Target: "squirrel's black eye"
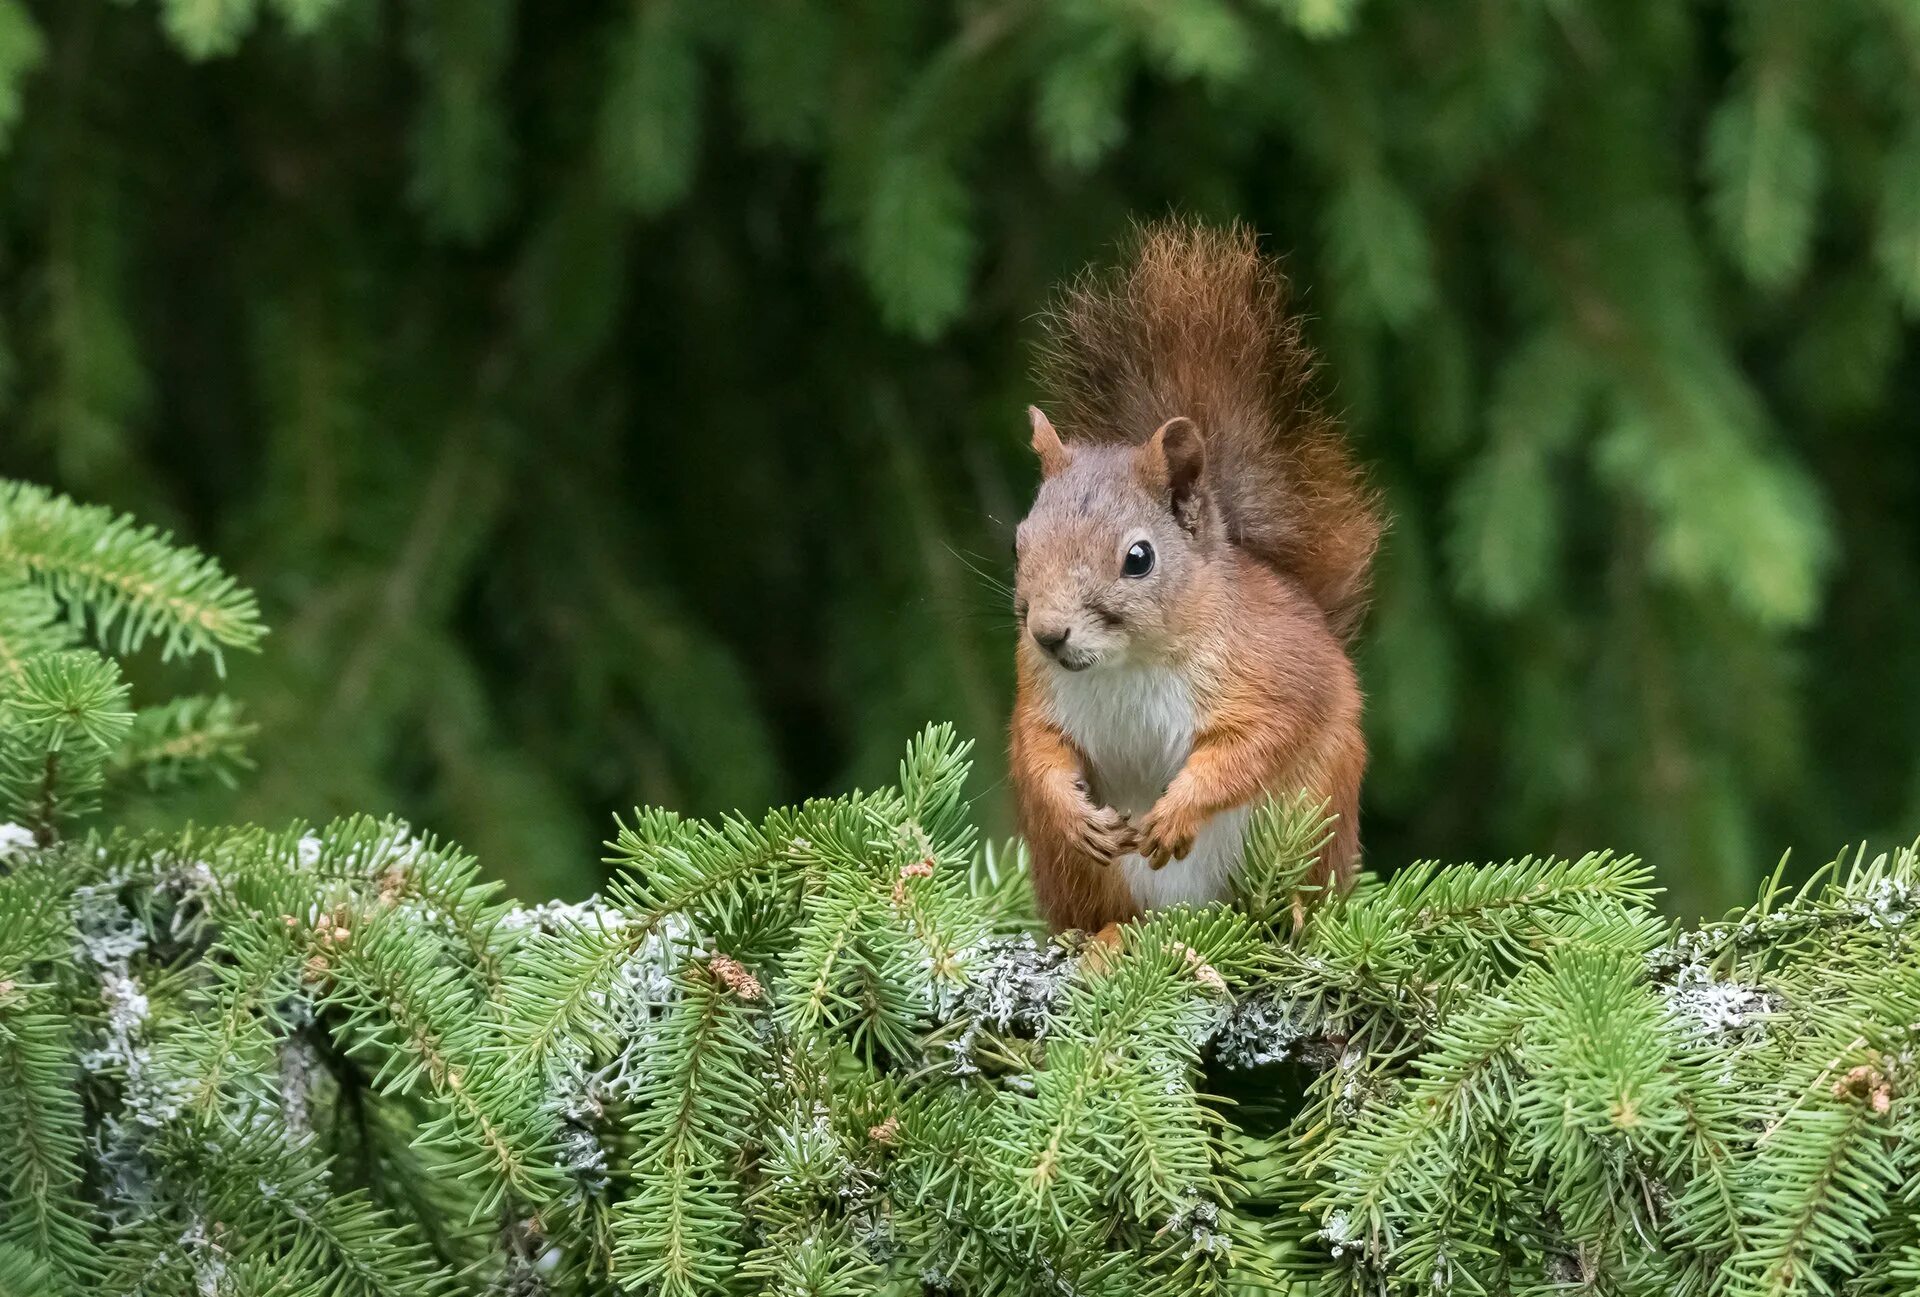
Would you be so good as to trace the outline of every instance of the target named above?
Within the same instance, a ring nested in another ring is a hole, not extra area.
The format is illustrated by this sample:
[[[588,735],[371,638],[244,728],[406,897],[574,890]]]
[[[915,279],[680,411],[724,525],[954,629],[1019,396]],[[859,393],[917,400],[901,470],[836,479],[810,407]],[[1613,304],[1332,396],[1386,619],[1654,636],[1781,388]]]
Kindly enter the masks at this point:
[[[1152,547],[1147,541],[1137,541],[1129,548],[1123,561],[1122,574],[1129,577],[1142,577],[1151,572],[1154,564],[1154,552]]]

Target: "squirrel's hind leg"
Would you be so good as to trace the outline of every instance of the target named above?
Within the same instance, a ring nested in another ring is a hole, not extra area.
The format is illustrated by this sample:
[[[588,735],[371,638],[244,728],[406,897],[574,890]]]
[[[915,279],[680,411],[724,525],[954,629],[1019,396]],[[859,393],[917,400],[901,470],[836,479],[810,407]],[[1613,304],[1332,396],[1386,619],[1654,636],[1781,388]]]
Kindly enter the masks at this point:
[[[1030,841],[1034,894],[1041,913],[1053,930],[1079,929],[1093,934],[1138,916],[1141,911],[1126,880],[1125,872],[1118,862],[1104,865],[1093,861],[1071,848],[1048,850],[1042,844]]]

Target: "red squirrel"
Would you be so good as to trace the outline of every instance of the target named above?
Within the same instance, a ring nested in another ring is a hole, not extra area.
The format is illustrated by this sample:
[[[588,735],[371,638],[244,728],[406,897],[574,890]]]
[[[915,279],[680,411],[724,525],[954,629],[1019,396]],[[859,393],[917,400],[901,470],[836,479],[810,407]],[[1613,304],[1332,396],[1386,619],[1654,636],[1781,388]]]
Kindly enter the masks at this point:
[[[1043,483],[1016,537],[1017,692],[1011,727],[1011,773],[1038,906],[1054,929],[1102,930],[1155,907],[1226,899],[1252,812],[1266,796],[1303,789],[1330,802],[1336,828],[1310,882],[1344,888],[1358,860],[1357,799],[1366,757],[1358,683],[1347,649],[1363,612],[1368,571],[1382,528],[1376,502],[1338,428],[1310,389],[1317,363],[1288,307],[1288,283],[1248,230],[1175,222],[1141,229],[1124,269],[1084,276],[1066,289],[1049,314],[1037,376],[1054,416],[1028,411]]]

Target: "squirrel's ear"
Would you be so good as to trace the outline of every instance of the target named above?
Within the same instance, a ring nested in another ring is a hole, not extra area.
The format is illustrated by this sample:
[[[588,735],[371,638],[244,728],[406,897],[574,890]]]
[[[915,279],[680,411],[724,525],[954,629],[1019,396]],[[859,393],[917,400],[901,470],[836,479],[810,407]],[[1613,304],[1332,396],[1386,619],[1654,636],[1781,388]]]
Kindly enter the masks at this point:
[[[1173,513],[1185,525],[1191,526],[1200,478],[1205,465],[1205,448],[1197,425],[1186,416],[1176,416],[1165,421],[1141,449],[1142,466],[1157,485],[1164,483]]]
[[[1051,477],[1065,468],[1068,461],[1068,453],[1052,424],[1038,406],[1029,406],[1028,411],[1032,429],[1032,446],[1040,461],[1043,478]]]

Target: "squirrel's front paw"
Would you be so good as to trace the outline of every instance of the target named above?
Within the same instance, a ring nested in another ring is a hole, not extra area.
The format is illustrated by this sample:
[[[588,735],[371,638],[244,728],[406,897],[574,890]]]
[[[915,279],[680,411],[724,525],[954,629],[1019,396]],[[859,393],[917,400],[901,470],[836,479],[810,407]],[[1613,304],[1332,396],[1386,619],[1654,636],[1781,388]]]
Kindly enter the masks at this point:
[[[1192,850],[1199,827],[1198,819],[1176,805],[1171,805],[1164,799],[1147,812],[1138,826],[1138,851],[1155,870],[1163,868],[1169,861],[1183,859]]]
[[[1136,850],[1135,834],[1126,817],[1112,807],[1090,807],[1078,826],[1077,845],[1081,853],[1104,866]]]

